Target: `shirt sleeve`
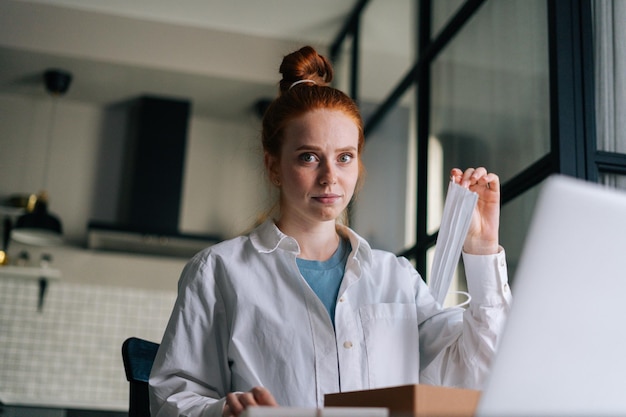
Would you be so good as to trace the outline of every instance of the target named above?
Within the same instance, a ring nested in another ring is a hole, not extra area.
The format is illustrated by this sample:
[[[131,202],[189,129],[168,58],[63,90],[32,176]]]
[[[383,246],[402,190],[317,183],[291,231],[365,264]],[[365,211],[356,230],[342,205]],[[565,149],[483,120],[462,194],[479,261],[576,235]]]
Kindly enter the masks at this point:
[[[216,417],[221,416],[225,400],[225,392],[230,384],[227,359],[225,358],[227,335],[223,325],[223,301],[215,277],[217,268],[207,266],[206,261],[194,258],[187,265],[183,271],[179,284],[178,296],[152,368],[149,384],[151,415],[155,417],[169,417],[184,415],[190,417]]]
[[[492,255],[474,255],[463,253],[463,260],[467,279],[468,291],[471,296],[470,304],[466,309],[456,308],[442,309],[420,325],[420,344],[429,347],[430,357],[421,356],[423,366],[420,373],[420,379],[422,383],[474,389],[483,389],[510,308],[511,298],[504,250],[500,248],[499,253]]]

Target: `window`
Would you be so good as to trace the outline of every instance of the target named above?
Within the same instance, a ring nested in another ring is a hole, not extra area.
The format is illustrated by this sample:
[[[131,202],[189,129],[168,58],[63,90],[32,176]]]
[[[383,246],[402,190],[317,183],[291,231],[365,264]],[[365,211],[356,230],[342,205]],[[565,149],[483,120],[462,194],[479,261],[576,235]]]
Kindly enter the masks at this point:
[[[506,249],[512,279],[540,184],[551,174],[559,173],[626,188],[626,142],[622,118],[614,116],[624,112],[626,105],[626,49],[611,42],[626,39],[625,29],[614,22],[624,21],[626,4],[615,0],[466,0],[424,0],[411,2],[413,7],[399,1],[414,18],[415,49],[395,66],[373,65],[370,43],[390,42],[388,51],[406,49],[407,34],[395,42],[376,31],[375,21],[390,13],[388,1],[359,1],[351,20],[362,24],[353,24],[352,54],[363,58],[352,61],[350,78],[360,81],[354,89],[361,97],[374,97],[363,104],[368,148],[376,140],[395,140],[415,156],[407,159],[406,172],[414,176],[403,183],[415,187],[415,201],[404,206],[413,220],[405,220],[405,228],[414,228],[414,233],[403,233],[404,242],[414,242],[399,253],[411,258],[421,273],[427,273],[427,254],[435,244],[447,173],[450,168],[483,165],[500,175],[502,182],[501,242]],[[408,120],[409,129],[381,134],[381,128],[400,108],[415,112]],[[383,69],[397,79],[391,87],[386,76],[380,86],[361,85],[365,77],[358,76]],[[372,172],[366,180],[393,187],[393,179],[382,177],[373,179],[372,175],[388,175],[384,170]],[[608,73],[614,77],[613,84],[598,84]],[[594,44],[597,55],[594,87]],[[357,216],[354,228],[360,231],[359,220]],[[601,123],[596,134],[596,119]],[[398,25],[406,26],[404,17]]]

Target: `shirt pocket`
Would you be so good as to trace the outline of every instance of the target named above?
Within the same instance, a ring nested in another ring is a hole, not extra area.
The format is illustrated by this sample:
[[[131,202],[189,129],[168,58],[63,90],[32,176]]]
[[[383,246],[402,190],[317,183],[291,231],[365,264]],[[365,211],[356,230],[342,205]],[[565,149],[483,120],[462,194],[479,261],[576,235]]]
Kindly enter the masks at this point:
[[[415,304],[386,303],[363,306],[358,310],[363,331],[370,388],[418,383],[419,375],[419,340],[416,308]]]

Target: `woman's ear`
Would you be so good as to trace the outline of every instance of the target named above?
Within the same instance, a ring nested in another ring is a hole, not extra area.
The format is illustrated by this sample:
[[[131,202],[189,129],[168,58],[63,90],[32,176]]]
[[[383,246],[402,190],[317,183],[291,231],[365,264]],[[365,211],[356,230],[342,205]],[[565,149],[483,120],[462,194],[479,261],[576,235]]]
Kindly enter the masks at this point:
[[[269,178],[272,183],[276,185],[280,185],[280,170],[278,160],[276,157],[265,151],[264,156],[264,164]]]

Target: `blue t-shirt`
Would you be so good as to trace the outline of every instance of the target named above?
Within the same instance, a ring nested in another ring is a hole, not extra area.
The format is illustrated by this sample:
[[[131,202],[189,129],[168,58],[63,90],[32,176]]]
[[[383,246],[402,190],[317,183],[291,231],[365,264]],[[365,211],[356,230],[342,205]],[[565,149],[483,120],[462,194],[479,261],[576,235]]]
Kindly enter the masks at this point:
[[[341,239],[337,250],[329,260],[325,261],[306,260],[298,258],[296,259],[300,272],[310,286],[325,306],[334,326],[334,319],[336,302],[340,286],[342,281],[348,256],[351,250],[351,246],[348,240]]]

